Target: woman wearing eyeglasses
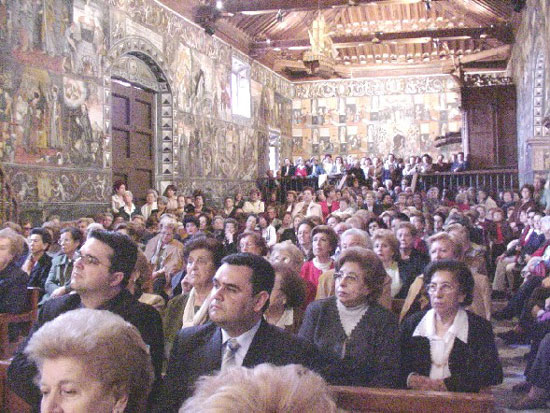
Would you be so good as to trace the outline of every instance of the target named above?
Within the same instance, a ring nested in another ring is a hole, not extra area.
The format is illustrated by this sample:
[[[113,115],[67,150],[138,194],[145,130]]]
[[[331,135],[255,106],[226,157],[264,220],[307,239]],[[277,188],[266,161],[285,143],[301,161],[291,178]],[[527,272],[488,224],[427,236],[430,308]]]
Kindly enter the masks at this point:
[[[501,383],[503,379],[502,368],[499,359],[490,322],[463,309],[472,303],[474,284],[473,276],[465,263],[453,260],[434,261],[425,268],[424,279],[432,309],[414,314],[405,320],[401,327],[401,336],[402,376],[408,388],[422,390],[470,392],[477,392],[485,387]]]
[[[376,302],[382,292],[384,281],[387,275],[382,262],[374,252],[360,247],[351,247],[341,253],[336,263],[335,282],[335,296],[315,301],[308,306],[303,323],[299,332],[300,336],[314,343],[321,351],[340,358],[343,366],[349,366],[349,374],[345,374],[340,384],[375,387],[397,387],[399,380],[399,359],[398,328],[396,316]]]

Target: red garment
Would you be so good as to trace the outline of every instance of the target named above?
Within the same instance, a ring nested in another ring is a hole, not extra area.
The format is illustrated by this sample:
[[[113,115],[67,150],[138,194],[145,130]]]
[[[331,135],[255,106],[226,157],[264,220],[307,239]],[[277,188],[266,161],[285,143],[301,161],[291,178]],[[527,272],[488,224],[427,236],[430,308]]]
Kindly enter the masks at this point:
[[[504,241],[504,237],[502,231],[502,224],[499,222],[497,222],[496,225],[496,238],[495,243],[498,244],[502,244]]]
[[[324,201],[320,203],[322,211],[323,216],[323,220],[326,220],[327,216],[331,214],[333,212],[338,210],[339,208],[339,202],[337,201],[333,201],[329,209],[327,202],[328,201]]]
[[[307,169],[304,165],[303,167],[298,166],[297,168],[296,166],[295,176],[300,177],[307,177]]]
[[[304,263],[302,267],[300,272],[300,276],[306,281],[306,297],[304,305],[304,309],[310,303],[315,300],[316,292],[318,284],[319,279],[322,273],[322,271],[313,265],[313,260]],[[334,263],[332,260],[331,263],[330,269],[334,269]]]

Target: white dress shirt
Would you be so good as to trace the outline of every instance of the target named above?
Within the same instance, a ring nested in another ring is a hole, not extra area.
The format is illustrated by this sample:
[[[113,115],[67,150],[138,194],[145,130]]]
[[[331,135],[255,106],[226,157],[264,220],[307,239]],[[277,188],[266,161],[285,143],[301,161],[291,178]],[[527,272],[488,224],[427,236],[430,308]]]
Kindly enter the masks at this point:
[[[239,348],[235,353],[235,366],[242,366],[245,357],[256,333],[258,331],[261,321],[260,320],[249,330],[237,337],[233,337],[236,339],[239,344]],[[223,346],[222,353],[225,352],[225,347],[228,340],[232,338],[223,328],[222,331],[222,342]]]
[[[436,334],[435,317],[435,311],[431,308],[421,320],[413,332],[413,336],[420,336],[428,338],[430,342],[430,351],[432,362],[429,379],[444,379],[451,376],[448,361],[456,338],[467,344],[468,340],[468,329],[469,327],[467,314],[465,310],[460,307],[451,326],[442,338]]]

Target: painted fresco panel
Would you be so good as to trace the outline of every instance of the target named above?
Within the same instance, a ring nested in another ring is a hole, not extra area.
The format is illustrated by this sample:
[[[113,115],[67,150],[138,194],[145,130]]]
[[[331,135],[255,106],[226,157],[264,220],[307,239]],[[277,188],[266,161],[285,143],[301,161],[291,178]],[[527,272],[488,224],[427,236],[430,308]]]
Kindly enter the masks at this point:
[[[293,102],[292,127],[302,129],[302,148],[293,150],[301,156],[312,154],[334,153],[358,155],[385,155],[391,152],[403,157],[412,154],[429,153],[433,155],[459,150],[456,144],[442,149],[435,148],[435,138],[440,135],[460,130],[461,120],[458,92],[449,89],[445,78],[438,77],[430,79],[412,79],[408,82],[400,79],[372,80],[345,82],[319,82],[320,84],[306,84],[297,86],[297,94],[308,98],[297,99]],[[327,126],[323,135],[317,130],[321,126]],[[344,96],[347,92],[356,93],[356,96]]]

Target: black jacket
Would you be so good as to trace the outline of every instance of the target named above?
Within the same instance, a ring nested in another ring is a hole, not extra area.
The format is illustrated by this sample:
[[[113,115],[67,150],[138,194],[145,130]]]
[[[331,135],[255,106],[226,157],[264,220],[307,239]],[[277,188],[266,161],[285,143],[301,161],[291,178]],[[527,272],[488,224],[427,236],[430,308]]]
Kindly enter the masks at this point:
[[[449,391],[460,392],[478,392],[481,388],[502,383],[503,379],[503,373],[494,339],[492,327],[490,322],[474,314],[467,311],[468,321],[468,340],[467,344],[456,338],[449,358],[450,377],[444,380],[446,386]],[[424,376],[429,376],[431,367],[430,343],[428,338],[419,336],[413,336],[414,330],[427,311],[421,311],[404,320],[401,326],[401,369],[403,385],[410,373],[415,372]]]
[[[159,403],[153,411],[165,413],[177,412],[185,400],[192,395],[193,386],[198,377],[207,374],[212,374],[221,368],[222,354],[222,335],[221,328],[210,322],[200,326],[185,328],[180,331],[173,345]],[[300,364],[312,369],[319,371],[325,366],[324,360],[312,345],[307,342],[261,320],[260,326],[254,337],[243,362],[243,367],[253,367],[263,363],[269,363],[279,366],[290,364]]]

